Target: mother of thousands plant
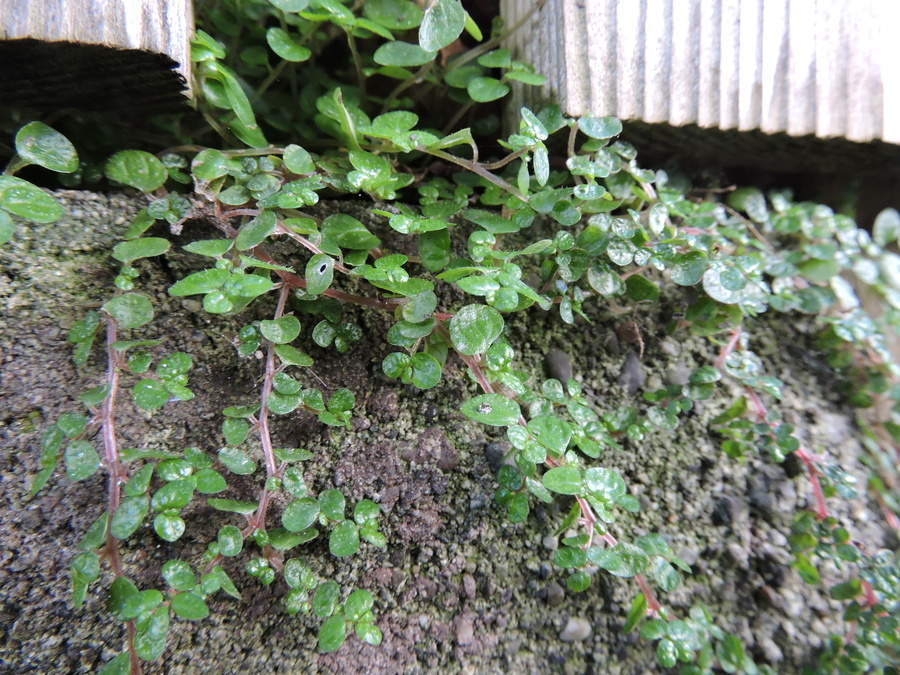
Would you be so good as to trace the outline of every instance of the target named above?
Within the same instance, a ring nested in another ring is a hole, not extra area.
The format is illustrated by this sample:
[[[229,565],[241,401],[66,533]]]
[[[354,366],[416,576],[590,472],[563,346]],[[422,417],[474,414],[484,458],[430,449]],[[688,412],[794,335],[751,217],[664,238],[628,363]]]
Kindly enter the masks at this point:
[[[900,322],[900,258],[889,250],[900,234],[900,216],[885,211],[871,235],[824,206],[793,202],[788,193],[738,189],[723,203],[699,196],[682,178],[642,169],[616,118],[567,118],[552,104],[537,113],[523,107],[518,130],[498,142],[507,154],[485,161],[477,139],[495,131],[498,119],[488,109],[469,128],[458,125],[476,105],[502,99],[513,82],[537,85],[545,80],[501,47],[502,25],[481,46],[456,54],[446,49],[465,30],[484,40],[458,0],[436,0],[424,11],[408,0],[220,0],[200,12],[204,26],[223,35],[222,41],[199,29],[192,50],[199,110],[227,144],[212,148],[202,132],[156,155],[132,149],[116,153],[105,165],[106,178],[153,195],[111,254],[122,266],[108,302],[72,327],[76,363],[84,363],[102,326],[108,368],[105,380],[81,396],[88,414],[66,413],[45,433],[33,493],[41,489],[61,459],[72,481],[103,471],[108,475],[107,509],[85,535],[72,566],[73,601],[78,606],[106,560],[113,574],[107,607],[127,625],[126,649],[103,672],[135,672],[164,650],[170,618],[204,619],[207,597],[218,591],[241,597],[221,563],[243,554],[248,573],[267,585],[281,574],[290,588],[284,600],[287,612],[312,611],[321,618],[320,649],[337,650],[350,629],[368,643],[380,643],[371,594],[317,578],[302,557],[283,558],[325,530],[332,555],[348,556],[365,542],[384,547],[376,503],[362,499],[351,511],[338,489],[310,495],[301,466],[312,455],[301,448],[273,448],[269,417],[303,411],[327,425],[349,425],[355,397],[345,388],[326,398],[301,375],[313,360],[302,350],[300,313],[313,309],[323,316],[312,331],[313,342],[345,352],[360,338],[360,328],[341,317],[348,302],[394,317],[385,340],[396,348],[381,364],[386,375],[424,390],[439,385],[447,359],[459,358],[482,391],[461,406],[467,418],[504,429],[512,448],[497,476],[496,499],[512,522],[524,522],[534,502],[569,504],[555,530],[567,533],[552,558],[576,593],[592,584],[591,566],[634,581],[636,593],[624,628],[655,642],[659,663],[686,673],[767,672],[699,604],[680,617],[662,599],[691,569],[657,532],[636,536],[619,526],[616,513],[641,509],[619,472],[602,465],[605,452],[679,426],[681,418],[728,377],[745,392],[711,423],[732,458],[760,451],[780,462],[793,453],[807,470],[814,507],[797,515],[791,542],[799,574],[814,584],[825,561],[846,572],[830,595],[845,602],[849,634],[834,637],[821,663],[827,673],[897,672],[900,581],[896,554],[866,548],[829,511],[829,499],[852,497],[858,488],[824,452],[804,447],[777,407],[785,385],[764,372],[761,359],[751,351],[748,319],[768,310],[817,316],[823,345],[849,401],[856,405],[871,472],[866,489],[877,500],[890,527],[897,530],[898,373],[880,331]],[[136,260],[166,254],[170,240],[143,234],[161,220],[177,234],[201,217],[219,232],[183,247],[206,264],[170,287],[170,296],[200,296],[205,312],[236,317],[265,294],[275,296],[272,318],[239,325],[239,353],[263,354],[258,398],[222,410],[225,445],[213,455],[200,448],[164,451],[119,448],[115,425],[121,389],[144,411],[189,400],[190,355],[150,356],[160,340],[138,332],[153,321],[153,303],[136,289]],[[507,316],[537,305],[570,325],[584,319],[586,303],[617,303],[636,313],[672,286],[695,287],[694,301],[666,329],[705,337],[720,347],[719,358],[692,373],[688,383],[645,393],[642,405],[600,405],[584,396],[577,381],[538,380],[516,368],[516,349],[505,329]],[[163,567],[164,590],[140,589],[125,575],[118,546],[149,519],[160,539],[176,542],[188,526],[180,514],[196,497],[223,492],[228,474],[254,475],[261,461],[266,473],[246,502],[205,496],[208,506],[243,517],[221,528],[202,561],[169,560]],[[46,223],[62,213],[51,196],[12,174],[31,163],[59,172],[75,172],[80,164],[72,143],[44,123],[31,122],[16,137],[17,154],[0,180],[0,236],[12,237],[12,214]],[[394,204],[375,210],[396,234],[385,242],[349,214],[317,218],[304,210],[325,195],[362,194]],[[847,275],[885,299],[889,310],[878,322],[863,311]],[[274,239],[292,242],[306,263],[290,266],[270,245]],[[440,307],[438,285],[453,286],[458,302]],[[393,253],[390,244],[406,237],[418,255]],[[551,237],[528,239],[534,223],[553,225]],[[362,280],[351,293],[340,278]],[[342,59],[318,62],[326,51]]]

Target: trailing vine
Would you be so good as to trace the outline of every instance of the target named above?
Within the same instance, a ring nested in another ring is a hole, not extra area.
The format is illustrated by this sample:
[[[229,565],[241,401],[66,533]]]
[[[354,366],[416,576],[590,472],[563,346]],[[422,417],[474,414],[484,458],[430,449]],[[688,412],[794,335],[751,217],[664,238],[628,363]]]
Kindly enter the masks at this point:
[[[635,534],[622,527],[616,514],[641,510],[620,472],[603,465],[603,454],[652,434],[671,432],[727,379],[744,392],[711,423],[725,454],[736,460],[756,452],[782,463],[791,454],[801,461],[809,481],[811,510],[798,513],[793,529],[794,566],[805,581],[818,584],[821,565],[832,564],[846,573],[830,594],[844,603],[848,634],[832,638],[821,668],[844,673],[897,672],[900,573],[895,552],[871,550],[830,514],[829,500],[853,497],[859,489],[823,449],[804,447],[777,407],[785,388],[751,349],[751,318],[768,311],[816,316],[824,348],[847,400],[856,406],[871,475],[865,489],[878,503],[889,527],[897,531],[898,371],[883,338],[884,327],[900,324],[900,257],[890,250],[900,237],[900,215],[882,213],[871,235],[824,206],[794,202],[790,193],[737,189],[722,203],[694,189],[683,176],[641,168],[616,118],[567,118],[555,104],[536,112],[522,107],[518,129],[487,149],[480,141],[500,127],[496,114],[471,117],[476,105],[502,99],[513,85],[540,85],[545,79],[501,47],[502,26],[478,48],[453,56],[447,48],[466,30],[484,40],[457,0],[435,0],[425,12],[406,0],[346,3],[335,0],[220,1],[207,7],[203,25],[224,35],[222,42],[200,29],[192,45],[198,109],[222,142],[206,131],[189,134],[174,120],[181,141],[155,154],[140,150],[119,151],[104,164],[106,179],[153,196],[111,254],[122,265],[109,301],[71,328],[76,364],[84,364],[95,342],[103,342],[108,364],[105,381],[81,395],[88,414],[66,413],[44,434],[36,494],[62,461],[69,479],[79,481],[102,469],[108,476],[107,509],[86,534],[72,566],[73,602],[79,605],[107,562],[112,572],[108,609],[126,625],[126,648],[103,672],[133,672],[163,652],[171,616],[195,621],[208,616],[206,598],[219,591],[241,597],[221,563],[243,553],[248,573],[265,585],[282,576],[290,589],[283,600],[288,613],[313,611],[322,621],[319,648],[335,651],[351,631],[372,645],[381,642],[372,594],[318,578],[302,557],[285,558],[324,531],[332,555],[344,558],[366,543],[384,548],[377,503],[363,499],[349,509],[340,490],[310,494],[301,466],[312,456],[302,448],[276,449],[268,427],[271,416],[304,413],[335,427],[350,425],[355,396],[344,388],[327,398],[298,374],[314,362],[302,349],[301,324],[290,304],[314,307],[322,316],[309,337],[319,346],[347,352],[362,333],[341,311],[347,303],[394,317],[385,338],[395,349],[381,364],[386,375],[425,390],[439,385],[448,359],[458,358],[481,390],[460,408],[469,419],[504,429],[512,449],[498,472],[496,500],[512,523],[525,522],[535,502],[569,505],[556,530],[567,533],[552,558],[574,593],[590,587],[593,567],[634,581],[635,596],[623,628],[655,642],[659,664],[689,673],[768,672],[699,604],[680,616],[664,600],[691,570],[660,533]],[[169,238],[145,235],[160,221],[177,235],[200,219],[213,225],[218,234],[183,247],[207,264],[169,287],[171,297],[201,296],[205,312],[235,317],[240,355],[262,354],[258,398],[222,411],[224,445],[214,456],[199,447],[168,451],[120,448],[115,428],[120,396],[128,389],[137,408],[150,411],[191,399],[189,354],[158,355],[160,340],[142,335],[155,316],[151,301],[140,293],[136,261],[168,253]],[[695,299],[666,328],[673,335],[700,335],[720,347],[718,359],[692,372],[687,383],[644,392],[641,405],[589,401],[576,379],[539,381],[519,369],[505,317],[535,307],[555,312],[566,325],[589,320],[585,306],[604,302],[632,315],[634,338],[644,349],[635,314],[674,286],[695,288]],[[254,475],[262,465],[257,494],[240,501],[205,496],[208,506],[235,515],[194,565],[174,558],[163,566],[164,589],[138,589],[122,568],[119,545],[149,519],[158,537],[175,543],[189,527],[180,514],[199,495],[217,495],[229,485],[225,475]],[[17,131],[15,156],[0,179],[0,240],[14,237],[13,216],[50,223],[62,214],[54,197],[15,175],[30,164],[70,175],[83,169],[73,143],[43,122],[33,121]],[[391,205],[374,209],[394,234],[385,241],[347,213],[318,218],[307,210],[323,196],[362,194]],[[877,320],[864,311],[850,277],[889,307]],[[269,294],[276,298],[272,318],[247,323],[242,312]],[[323,67],[316,55],[341,48],[347,57],[340,67]],[[289,242],[306,264],[293,267],[275,251]],[[443,307],[435,290],[443,284],[465,300]],[[531,241],[529,234],[549,224],[553,236]]]

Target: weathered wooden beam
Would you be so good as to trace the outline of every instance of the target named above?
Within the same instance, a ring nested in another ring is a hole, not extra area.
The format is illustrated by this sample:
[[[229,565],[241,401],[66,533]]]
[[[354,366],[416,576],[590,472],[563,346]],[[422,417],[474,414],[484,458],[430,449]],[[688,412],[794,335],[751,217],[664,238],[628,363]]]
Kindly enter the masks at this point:
[[[553,98],[569,115],[612,115],[633,123],[630,128],[661,124],[729,132],[755,132],[753,137],[764,141],[765,134],[812,140],[811,148],[833,147],[815,140],[884,144],[878,151],[895,158],[900,152],[900,71],[893,64],[900,5],[896,0],[547,0],[527,25],[508,40],[516,58],[528,61],[550,80],[544,88],[517,87],[514,110]],[[508,26],[514,24],[530,10],[536,0],[502,0],[502,12]]]
[[[191,0],[1,0],[0,5],[0,106],[46,112],[67,107],[141,114],[175,108],[184,104],[190,80],[190,41],[193,31],[193,14]]]

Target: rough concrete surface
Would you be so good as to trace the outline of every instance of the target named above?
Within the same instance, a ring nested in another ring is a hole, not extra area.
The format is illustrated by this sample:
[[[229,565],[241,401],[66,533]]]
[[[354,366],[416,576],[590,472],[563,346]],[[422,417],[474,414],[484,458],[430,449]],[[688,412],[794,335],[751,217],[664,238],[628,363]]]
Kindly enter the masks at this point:
[[[175,619],[164,656],[144,668],[148,673],[658,673],[653,644],[620,630],[637,587],[632,582],[596,573],[589,591],[576,595],[565,589],[565,573],[549,563],[558,540],[552,535],[567,507],[534,505],[527,524],[511,525],[493,499],[494,471],[508,446],[503,433],[468,421],[458,410],[464,398],[477,392],[460,362],[451,357],[441,385],[424,393],[384,377],[379,364],[391,348],[383,337],[392,317],[351,308],[347,314],[363,328],[364,339],[345,355],[320,349],[308,338],[317,319],[302,316],[301,342],[317,362],[303,378],[329,392],[345,386],[356,394],[352,431],[324,427],[310,414],[292,413],[273,424],[275,447],[305,447],[316,456],[304,466],[312,493],[338,486],[352,500],[368,498],[380,503],[387,549],[368,546],[348,559],[333,558],[321,538],[290,554],[304,556],[320,575],[372,591],[384,644],[374,648],[352,637],[333,655],[316,652],[317,619],[284,614],[279,601],[287,589],[282,579],[264,588],[244,573],[245,553],[224,563],[244,596],[240,602],[219,593],[210,598],[211,616],[197,623]],[[67,571],[80,537],[106,507],[103,473],[74,484],[59,470],[34,500],[26,494],[38,466],[40,433],[62,413],[81,410],[77,395],[100,382],[105,367],[99,349],[84,367],[75,368],[65,339],[72,322],[107,299],[116,267],[108,253],[139,207],[139,200],[125,196],[63,192],[69,214],[52,225],[21,224],[0,259],[0,671],[19,673],[92,673],[122,649],[124,628],[104,610],[107,569],[81,609],[72,608]],[[793,514],[811,499],[807,478],[761,457],[739,462],[724,456],[707,424],[739,391],[727,383],[671,433],[655,433],[602,455],[598,463],[620,470],[643,508],[639,515],[624,514],[612,531],[623,539],[658,530],[694,569],[681,588],[661,599],[681,612],[695,602],[707,603],[722,628],[737,633],[757,660],[790,674],[813,660],[830,631],[842,631],[838,607],[821,587],[806,586],[789,566],[788,534]],[[239,327],[272,311],[268,297],[237,320],[204,314],[195,298],[169,298],[165,289],[198,262],[175,247],[164,259],[141,261],[140,290],[153,300],[158,318],[126,339],[165,337],[164,349],[188,351],[195,360],[190,382],[198,397],[151,413],[136,411],[122,395],[118,431],[121,447],[177,449],[195,445],[213,454],[221,445],[221,408],[256,401],[263,367],[259,358],[240,358],[231,342]],[[642,359],[616,333],[621,319],[595,303],[590,326],[580,319],[572,330],[538,309],[509,322],[509,336],[523,368],[545,379],[544,355],[559,349],[599,411],[612,409],[634,394],[680,378],[716,357],[710,343],[679,333],[666,337],[661,330],[683,300],[673,297],[637,317],[645,348]],[[862,477],[852,415],[832,389],[832,375],[813,348],[812,328],[800,320],[765,315],[755,322],[752,348],[766,360],[768,372],[788,383],[784,408],[805,444]],[[187,533],[179,542],[165,543],[147,525],[122,545],[126,569],[139,588],[164,588],[158,569],[174,557],[196,565],[220,526],[241,519],[215,511],[199,499],[186,511]],[[862,500],[829,502],[834,514],[850,523],[854,538],[876,547],[885,544],[878,513]],[[229,476],[228,498],[255,499],[259,478]],[[370,203],[330,205],[364,218]],[[178,245],[209,232],[196,225],[187,227]],[[440,299],[452,311],[453,296]]]

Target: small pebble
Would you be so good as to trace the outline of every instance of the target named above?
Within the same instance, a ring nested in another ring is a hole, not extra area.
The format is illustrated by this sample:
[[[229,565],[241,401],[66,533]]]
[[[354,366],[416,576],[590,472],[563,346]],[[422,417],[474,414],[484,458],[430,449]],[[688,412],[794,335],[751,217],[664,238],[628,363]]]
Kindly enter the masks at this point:
[[[474,625],[471,617],[464,615],[460,619],[457,625],[456,636],[458,644],[463,646],[471,643],[474,638]]]
[[[551,348],[545,356],[545,366],[550,377],[560,381],[565,390],[567,381],[573,377],[573,371],[570,358],[566,353],[557,348]]]
[[[467,598],[472,599],[476,596],[476,583],[473,576],[470,574],[465,574],[463,577],[463,591]]]
[[[646,374],[643,367],[634,351],[629,351],[621,370],[617,381],[629,397],[634,396],[644,383],[646,379]]]
[[[556,582],[551,582],[546,589],[546,599],[548,604],[553,607],[557,606],[562,603],[565,596],[565,593],[562,587]]]
[[[591,625],[586,619],[571,617],[560,635],[560,639],[564,642],[568,642],[583,641],[591,635],[592,629]]]

